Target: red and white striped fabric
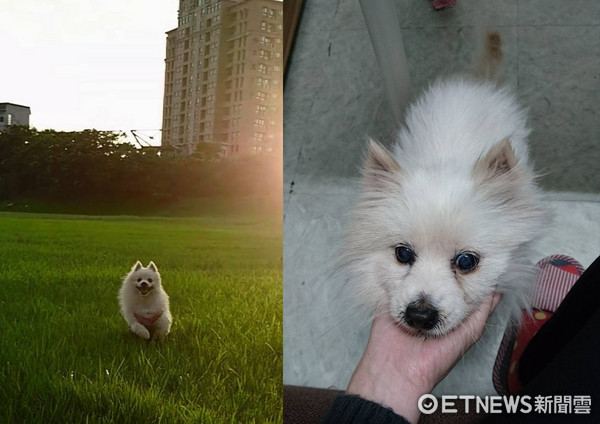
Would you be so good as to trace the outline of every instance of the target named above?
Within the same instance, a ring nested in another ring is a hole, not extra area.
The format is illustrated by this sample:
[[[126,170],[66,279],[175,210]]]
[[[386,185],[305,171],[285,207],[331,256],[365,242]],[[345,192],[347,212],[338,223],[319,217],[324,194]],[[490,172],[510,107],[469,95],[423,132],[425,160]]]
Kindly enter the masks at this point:
[[[539,271],[532,299],[532,315],[524,311],[520,327],[507,328],[500,346],[493,370],[493,384],[500,395],[517,394],[521,389],[521,384],[518,375],[518,367],[520,358],[530,341],[541,327],[549,320],[562,302],[564,298],[585,270],[581,264],[569,256],[563,255],[553,255],[538,261],[537,266]]]
[[[532,299],[532,308],[555,312],[558,307],[568,292],[575,283],[584,270],[583,266],[571,257],[563,255],[553,255],[539,261],[537,265],[539,270],[539,274],[537,279],[538,283],[535,288]]]

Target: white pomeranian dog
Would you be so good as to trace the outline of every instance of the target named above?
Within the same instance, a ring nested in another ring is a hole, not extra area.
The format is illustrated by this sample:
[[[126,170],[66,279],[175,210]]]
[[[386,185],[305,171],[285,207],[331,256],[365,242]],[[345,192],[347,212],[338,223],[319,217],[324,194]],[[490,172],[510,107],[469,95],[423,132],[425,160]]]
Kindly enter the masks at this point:
[[[143,267],[141,262],[137,261],[123,281],[118,297],[122,314],[129,326],[131,331],[140,337],[147,340],[151,338],[156,339],[166,336],[170,331],[172,319],[169,307],[169,297],[162,287],[160,275],[154,262],[150,262],[147,267]]]
[[[499,344],[509,319],[519,319],[521,309],[527,309],[535,274],[528,252],[529,245],[539,236],[546,221],[540,202],[541,193],[535,183],[535,175],[528,156],[526,115],[508,89],[500,87],[493,79],[502,55],[498,33],[488,33],[479,75],[453,78],[435,82],[407,111],[404,128],[399,131],[391,151],[371,140],[363,170],[363,193],[353,215],[353,222],[345,243],[343,262],[349,270],[357,298],[379,313],[389,313],[398,324],[418,337],[441,337],[458,326],[494,291],[503,292],[503,299],[488,322],[484,335],[455,368],[436,388],[434,394],[494,394],[492,371]]]

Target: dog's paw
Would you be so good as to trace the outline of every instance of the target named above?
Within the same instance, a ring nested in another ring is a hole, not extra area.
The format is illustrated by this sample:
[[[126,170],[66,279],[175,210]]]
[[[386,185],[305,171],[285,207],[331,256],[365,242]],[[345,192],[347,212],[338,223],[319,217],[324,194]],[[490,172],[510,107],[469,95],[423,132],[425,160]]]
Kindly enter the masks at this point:
[[[159,339],[164,337],[168,335],[170,331],[170,328],[168,327],[164,328],[157,328],[153,335],[153,339]]]
[[[140,337],[146,340],[150,340],[150,334],[148,330],[142,325],[138,323],[135,323],[137,324],[131,326],[131,331],[133,332]]]

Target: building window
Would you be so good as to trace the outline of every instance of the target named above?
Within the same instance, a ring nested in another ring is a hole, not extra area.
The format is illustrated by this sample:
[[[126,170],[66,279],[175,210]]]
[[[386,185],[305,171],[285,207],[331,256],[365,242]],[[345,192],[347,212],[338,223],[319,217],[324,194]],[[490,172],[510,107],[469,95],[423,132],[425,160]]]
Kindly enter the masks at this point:
[[[271,56],[271,52],[263,49],[259,49],[257,53],[259,57],[267,59],[267,60],[270,59]]]

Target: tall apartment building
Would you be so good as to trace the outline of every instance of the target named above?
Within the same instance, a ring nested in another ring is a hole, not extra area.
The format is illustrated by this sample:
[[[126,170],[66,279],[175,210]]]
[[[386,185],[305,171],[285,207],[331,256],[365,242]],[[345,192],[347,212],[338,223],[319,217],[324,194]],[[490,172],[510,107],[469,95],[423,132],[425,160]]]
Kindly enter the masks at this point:
[[[9,126],[14,125],[22,125],[29,126],[29,120],[31,112],[29,107],[16,104],[12,103],[0,103],[0,131]]]
[[[245,154],[279,151],[282,147],[283,119],[282,113],[283,99],[283,11],[282,2],[271,0],[180,0],[178,27],[167,33],[165,87],[164,92],[162,148],[183,154],[191,154],[200,142],[219,143],[224,155]]]

